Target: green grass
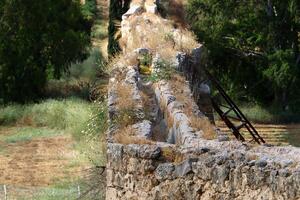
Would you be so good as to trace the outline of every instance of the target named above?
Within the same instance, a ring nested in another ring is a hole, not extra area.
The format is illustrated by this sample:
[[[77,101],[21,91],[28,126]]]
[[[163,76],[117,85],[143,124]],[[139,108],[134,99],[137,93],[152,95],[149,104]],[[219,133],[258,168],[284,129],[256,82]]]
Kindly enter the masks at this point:
[[[86,127],[88,122],[92,115],[93,111],[96,107],[95,105],[83,100],[71,98],[72,99],[60,100],[54,100],[52,99],[43,101],[40,103],[24,105],[11,105],[4,107],[0,107],[0,125],[12,125],[21,124],[27,126],[33,125],[39,127],[47,127],[50,129],[57,129],[66,131],[71,133],[76,138],[80,137],[81,131]]]
[[[242,111],[250,121],[256,122],[259,123],[266,123],[270,124],[271,123],[277,124],[284,123],[282,124],[291,123],[296,123],[300,122],[300,114],[292,111],[283,111],[276,109],[272,108],[264,107],[257,105],[252,106],[247,105],[245,106],[241,106]]]
[[[19,195],[15,198],[18,200],[25,200],[29,199],[34,200],[75,200],[79,199],[83,200],[100,200],[104,199],[104,193],[94,194],[95,193],[90,193],[88,192],[90,188],[90,179],[80,179],[74,182],[60,182],[49,187],[43,188],[38,188],[34,189],[30,192],[26,192],[29,194],[25,194],[20,197]],[[92,183],[96,184],[93,186],[99,186],[99,189],[104,186],[99,183],[98,181]],[[78,192],[78,185],[79,187],[81,196],[78,198],[79,197]],[[92,172],[90,173],[94,173],[96,172]],[[86,195],[82,195],[85,194],[86,192]],[[96,175],[98,174],[93,174]]]
[[[300,123],[300,114],[290,111],[280,111],[271,107],[265,107],[258,105],[241,105],[243,106],[239,106],[239,107],[243,113],[251,122],[259,123],[272,124],[270,123],[277,124]],[[231,110],[230,114],[234,116],[233,112]],[[216,116],[217,118],[220,116]],[[223,110],[226,111],[226,109]]]
[[[1,140],[7,143],[16,143],[18,142],[29,141],[35,138],[47,137],[60,135],[64,133],[63,132],[57,130],[45,128],[26,127],[19,127],[21,128],[16,128],[15,133],[7,135],[0,135],[0,140]]]

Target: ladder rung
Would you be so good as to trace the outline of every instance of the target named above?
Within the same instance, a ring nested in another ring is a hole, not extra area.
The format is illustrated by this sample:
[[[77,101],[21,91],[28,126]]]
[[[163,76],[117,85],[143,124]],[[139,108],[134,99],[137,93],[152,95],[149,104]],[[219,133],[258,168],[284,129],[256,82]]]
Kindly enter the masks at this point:
[[[226,105],[220,104],[218,105],[220,106],[228,109],[232,109],[233,108]]]
[[[239,130],[244,126],[247,124],[244,122],[242,123],[238,126],[237,125],[236,129]]]
[[[227,116],[233,109],[233,107],[232,107],[229,109],[224,113],[223,112],[223,116]]]
[[[245,121],[243,119],[236,117],[228,115],[227,117],[235,120],[242,121],[240,122],[245,123]]]
[[[258,144],[265,143],[264,139],[261,137],[251,123],[237,106],[232,100],[221,86],[219,81],[210,74],[208,70],[204,69],[208,77],[212,83],[213,83],[220,94],[226,102],[227,105],[219,104],[217,104],[215,100],[211,97],[212,103],[214,108],[221,118],[225,123],[237,139],[240,140],[245,141],[244,137],[243,137],[239,131],[241,128],[245,127],[248,131],[251,134],[252,138],[251,142],[256,141]],[[230,119],[233,119],[238,121],[242,123],[240,125],[236,127]],[[230,116],[229,113],[234,110],[235,116]],[[224,112],[223,111],[223,110],[219,107],[223,107],[229,109]]]

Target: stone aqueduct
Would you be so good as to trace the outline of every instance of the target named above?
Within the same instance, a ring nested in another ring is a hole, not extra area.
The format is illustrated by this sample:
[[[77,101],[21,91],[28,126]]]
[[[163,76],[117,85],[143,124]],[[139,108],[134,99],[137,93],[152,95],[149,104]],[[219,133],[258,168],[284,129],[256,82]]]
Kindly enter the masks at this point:
[[[293,200],[300,199],[300,149],[293,147],[272,147],[265,145],[257,146],[230,140],[215,128],[196,129],[191,122],[191,114],[185,111],[185,102],[194,115],[201,119],[210,108],[207,102],[209,87],[199,81],[203,75],[201,67],[205,58],[205,51],[203,47],[185,39],[189,34],[186,30],[175,29],[171,21],[161,18],[157,11],[157,5],[151,1],[132,1],[129,11],[122,16],[121,30],[122,36],[121,41],[123,55],[114,65],[109,85],[109,116],[111,124],[107,140],[107,158],[106,175],[107,179],[106,194],[106,199],[116,200],[121,199],[216,199],[250,199],[277,200],[284,199]],[[147,54],[152,54],[151,64],[154,69],[162,63],[162,58],[168,58],[174,69],[185,75],[186,81],[182,81],[177,85],[167,80],[159,80],[154,83],[149,83],[144,76],[139,73],[134,60]],[[126,124],[127,128],[114,123],[121,113],[119,102],[123,100],[139,117],[130,125]],[[173,44],[157,42],[163,37],[171,37]],[[206,134],[208,130],[213,130],[216,136],[214,139],[207,139]],[[170,52],[169,46],[177,46],[181,47]],[[130,93],[129,97],[123,94],[129,88]],[[195,73],[197,73],[197,80],[193,79]],[[143,98],[145,92],[147,99]],[[119,133],[123,138],[118,137]],[[164,31],[163,35],[159,34]],[[168,27],[172,27],[169,31]]]

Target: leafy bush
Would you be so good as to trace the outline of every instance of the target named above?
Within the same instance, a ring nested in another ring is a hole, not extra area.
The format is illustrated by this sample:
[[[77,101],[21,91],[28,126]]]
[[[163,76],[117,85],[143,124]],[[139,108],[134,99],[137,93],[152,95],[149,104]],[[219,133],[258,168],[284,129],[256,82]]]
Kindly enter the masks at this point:
[[[91,50],[90,55],[87,59],[80,63],[78,63],[72,64],[69,70],[69,74],[67,74],[66,73],[65,78],[74,78],[78,79],[79,78],[91,80],[95,80],[96,76],[105,71],[105,62],[103,56],[99,50],[95,48]]]

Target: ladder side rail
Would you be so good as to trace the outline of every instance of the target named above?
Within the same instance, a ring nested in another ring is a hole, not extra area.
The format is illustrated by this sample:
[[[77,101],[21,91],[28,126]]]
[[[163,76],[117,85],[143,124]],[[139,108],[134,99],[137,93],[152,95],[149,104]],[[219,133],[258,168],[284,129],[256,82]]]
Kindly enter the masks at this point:
[[[245,126],[248,131],[256,142],[259,144],[261,144],[261,142],[253,132],[252,128],[251,130],[250,128],[247,123]]]
[[[214,84],[217,88],[221,94],[222,96],[228,104],[229,105],[235,108],[234,110],[233,108],[233,110],[236,115],[240,120],[245,119],[245,117],[241,112],[236,105],[223,89],[220,85],[220,83],[206,70],[205,70],[207,74],[209,77],[209,78]]]
[[[245,139],[236,128],[232,122],[225,116],[223,115],[223,111],[219,108],[216,102],[211,98],[211,101],[214,108],[221,118],[225,123],[230,130],[234,135],[236,138],[236,139],[240,140],[244,142],[245,140]]]
[[[229,105],[234,107],[233,111],[234,111],[238,118],[245,121],[249,126],[247,129],[253,137],[253,133],[250,131],[249,130],[251,129],[253,131],[256,136],[255,138],[257,137],[264,143],[265,143],[264,139],[260,136],[254,127],[251,123],[245,116],[237,106],[232,100],[226,93],[220,85],[218,81],[205,69],[206,74],[208,75],[210,80],[214,83],[221,94]],[[256,138],[255,140],[257,141]]]

